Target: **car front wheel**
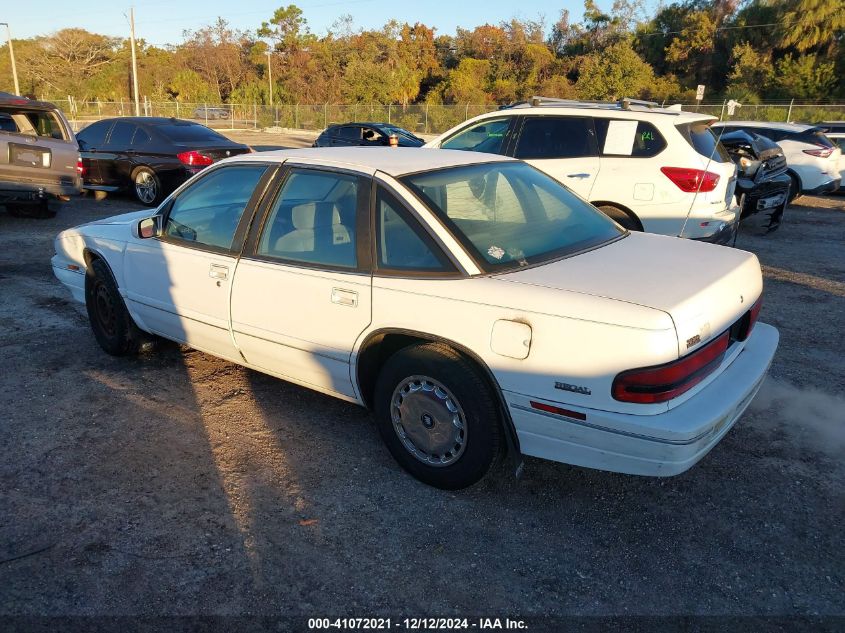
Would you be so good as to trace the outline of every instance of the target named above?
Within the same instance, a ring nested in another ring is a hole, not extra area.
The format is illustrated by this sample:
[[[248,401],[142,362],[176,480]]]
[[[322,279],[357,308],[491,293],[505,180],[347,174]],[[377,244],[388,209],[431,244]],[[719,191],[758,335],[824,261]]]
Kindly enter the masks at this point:
[[[379,433],[396,461],[407,471],[422,482],[443,489],[461,489],[474,484],[484,477],[499,456],[501,441],[501,422],[495,395],[476,366],[446,344],[428,343],[404,348],[388,359],[378,377],[375,393],[374,408]]]
[[[106,353],[117,356],[129,355],[138,352],[143,341],[142,333],[131,317],[120,294],[117,286],[107,265],[101,259],[94,259],[86,270],[85,289],[86,306],[92,331],[98,343]]]
[[[133,178],[134,191],[137,198],[142,204],[149,206],[157,206],[161,201],[163,197],[162,186],[160,180],[153,170],[146,167],[138,168],[134,173]]]

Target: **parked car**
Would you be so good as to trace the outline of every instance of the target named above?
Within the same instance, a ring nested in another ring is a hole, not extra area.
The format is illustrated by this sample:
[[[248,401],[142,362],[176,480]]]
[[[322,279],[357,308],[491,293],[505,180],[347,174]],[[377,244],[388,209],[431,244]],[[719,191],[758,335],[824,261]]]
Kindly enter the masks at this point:
[[[99,191],[131,190],[141,203],[155,207],[172,191],[190,177],[219,159],[250,152],[249,146],[232,141],[213,130],[195,122],[171,118],[127,117],[100,120],[86,127],[77,135],[82,156],[85,189]]]
[[[761,211],[769,217],[766,226],[769,232],[778,228],[789,199],[791,179],[787,172],[787,162],[782,149],[775,143],[767,138],[750,132],[738,131],[721,135],[721,141],[738,167],[738,175],[736,195],[742,210],[741,217],[746,218]]]
[[[726,243],[730,241],[738,210],[733,205],[736,167],[710,131],[711,116],[660,108],[653,104],[625,99],[617,103],[596,103],[534,97],[530,101],[514,104],[498,111],[478,116],[453,128],[424,146],[430,148],[454,149],[501,154],[522,159],[557,179],[627,229]]]
[[[720,130],[725,133],[741,130],[752,132],[766,137],[778,144],[783,149],[788,165],[788,173],[792,179],[791,200],[801,194],[816,195],[835,192],[839,187],[840,178],[837,166],[841,152],[825,135],[819,127],[801,124],[746,121],[732,121],[728,123],[718,123],[713,125],[714,130]]]
[[[841,132],[829,132],[825,135],[840,149],[840,154],[837,165],[840,177],[840,188],[838,191],[841,193],[845,193],[845,131]]]
[[[71,127],[61,111],[53,104],[32,100],[0,91],[0,201],[11,215],[34,217],[51,217],[55,215],[55,207],[50,204],[56,200],[63,201],[81,192],[81,161],[76,139]]]
[[[396,136],[400,147],[420,147],[426,142],[407,130],[385,123],[350,123],[332,125],[326,128],[314,142],[313,147],[373,146],[388,146],[391,134]]]
[[[229,108],[222,107],[200,106],[194,110],[193,115],[194,119],[218,120],[219,119],[229,119],[231,114]]]
[[[54,272],[76,299],[86,304],[94,337],[106,352],[117,356],[135,352],[148,332],[374,410],[379,433],[398,462],[421,481],[443,488],[460,488],[476,482],[490,469],[501,450],[623,473],[665,476],[688,470],[726,434],[757,392],[775,352],[779,333],[758,321],[763,280],[757,258],[750,252],[626,231],[545,173],[511,158],[475,153],[402,149],[327,148],[258,153],[222,161],[183,185],[152,215],[142,210],[62,231],[55,241]]]

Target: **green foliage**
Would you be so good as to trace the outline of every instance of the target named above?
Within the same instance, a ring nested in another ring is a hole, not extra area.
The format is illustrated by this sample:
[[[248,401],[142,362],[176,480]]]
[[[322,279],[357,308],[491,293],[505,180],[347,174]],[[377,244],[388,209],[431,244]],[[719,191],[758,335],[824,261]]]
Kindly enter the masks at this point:
[[[819,94],[829,94],[837,84],[837,80],[833,62],[818,62],[816,55],[806,55],[795,58],[790,54],[777,62],[774,80],[774,88],[773,93],[777,96],[783,98],[810,99]]]
[[[600,100],[608,99],[615,100],[624,97],[637,97],[655,84],[655,76],[652,67],[641,59],[628,42],[618,42],[607,47],[603,51],[589,54],[583,60],[575,87],[579,95],[585,99]]]

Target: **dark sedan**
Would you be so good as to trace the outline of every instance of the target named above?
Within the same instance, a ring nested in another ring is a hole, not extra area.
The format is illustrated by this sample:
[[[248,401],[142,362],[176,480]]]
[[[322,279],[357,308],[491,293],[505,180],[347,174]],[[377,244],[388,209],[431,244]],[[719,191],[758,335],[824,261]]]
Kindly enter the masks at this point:
[[[131,190],[141,203],[151,206],[157,206],[165,196],[194,174],[218,160],[251,151],[249,146],[233,142],[215,131],[195,122],[172,118],[132,117],[101,120],[90,125],[77,134],[83,165],[84,189],[107,191]]]
[[[399,147],[421,147],[425,141],[406,130],[390,124],[369,122],[359,123],[350,123],[331,125],[322,132],[313,145],[315,147],[368,146],[390,146],[390,137],[396,135]]]
[[[757,213],[764,213],[767,217],[766,230],[771,231],[778,228],[784,211],[788,203],[791,185],[791,179],[787,172],[787,162],[780,146],[764,136],[741,130],[721,135],[721,142],[725,147],[738,168],[736,195],[742,206],[741,216],[743,219]]]

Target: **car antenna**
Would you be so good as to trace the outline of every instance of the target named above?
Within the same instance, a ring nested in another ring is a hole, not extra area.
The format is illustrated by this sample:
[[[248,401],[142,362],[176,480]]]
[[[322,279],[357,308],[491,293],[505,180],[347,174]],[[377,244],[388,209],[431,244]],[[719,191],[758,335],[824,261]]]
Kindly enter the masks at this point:
[[[692,209],[697,200],[697,197],[700,192],[701,185],[703,184],[703,178],[696,189],[695,194],[691,202],[678,237],[683,237]],[[704,168],[705,173],[709,169],[710,165],[713,160],[713,157],[718,148],[722,136],[724,132],[724,127],[720,127],[718,136]],[[735,229],[738,233],[739,228],[739,224],[737,223],[741,216],[741,208],[739,208],[734,219],[734,223],[736,223]],[[734,247],[736,243],[736,235],[735,233],[733,243]]]

